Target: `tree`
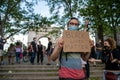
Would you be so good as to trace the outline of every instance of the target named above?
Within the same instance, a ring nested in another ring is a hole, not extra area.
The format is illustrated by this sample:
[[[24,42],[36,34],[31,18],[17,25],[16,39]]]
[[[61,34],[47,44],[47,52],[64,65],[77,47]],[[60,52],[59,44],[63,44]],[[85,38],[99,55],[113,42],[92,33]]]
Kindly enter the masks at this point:
[[[120,7],[119,9],[120,5],[120,1],[118,0],[105,1],[99,0],[89,0],[86,6],[87,7],[85,7],[82,9],[80,9],[81,15],[86,17],[89,18],[92,23],[93,28],[95,28],[98,34],[99,40],[100,38],[103,42],[103,36],[110,35],[112,35],[114,32],[114,38],[117,42],[116,32],[118,28],[116,28],[120,26],[119,24],[120,20]],[[109,34],[106,34],[107,33]]]
[[[78,10],[79,8],[83,7],[81,3],[83,1],[81,0],[44,0],[47,1],[48,5],[50,9],[50,11],[52,15],[52,17],[51,17],[54,22],[55,20],[56,24],[57,24],[61,27],[65,27],[67,23],[69,18],[74,17],[78,17],[79,19],[82,17],[77,14],[79,13]]]
[[[106,17],[109,27],[111,27],[111,31],[113,31],[113,35],[115,40],[117,41],[117,33],[119,28],[120,30],[120,7],[119,9],[120,5],[120,1],[118,0],[114,0],[107,2],[104,4],[109,6],[106,6],[106,15],[107,13]]]
[[[37,29],[41,28],[45,28],[43,27],[46,26],[48,27],[52,22],[47,19],[47,17],[43,17],[39,14],[35,14],[34,11],[33,6],[40,0],[31,0],[33,1],[25,0],[0,0],[0,35],[5,36],[7,37],[5,38],[9,38],[14,35],[18,33],[22,33],[25,34],[30,29],[37,31]]]

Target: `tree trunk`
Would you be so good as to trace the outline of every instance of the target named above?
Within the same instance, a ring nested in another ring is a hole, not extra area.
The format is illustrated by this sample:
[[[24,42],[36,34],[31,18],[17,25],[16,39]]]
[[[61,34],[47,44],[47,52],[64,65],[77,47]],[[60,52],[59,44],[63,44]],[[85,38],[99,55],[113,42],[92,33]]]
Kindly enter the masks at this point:
[[[103,27],[104,26],[100,25],[98,27],[98,39],[101,40],[102,44],[102,48],[104,46],[103,43],[104,43],[103,34]]]
[[[114,36],[114,40],[117,42],[117,35],[116,26],[113,26],[113,30]],[[117,44],[117,43],[116,43],[116,44]]]
[[[1,15],[0,17],[0,36],[3,36],[3,28],[1,19]]]

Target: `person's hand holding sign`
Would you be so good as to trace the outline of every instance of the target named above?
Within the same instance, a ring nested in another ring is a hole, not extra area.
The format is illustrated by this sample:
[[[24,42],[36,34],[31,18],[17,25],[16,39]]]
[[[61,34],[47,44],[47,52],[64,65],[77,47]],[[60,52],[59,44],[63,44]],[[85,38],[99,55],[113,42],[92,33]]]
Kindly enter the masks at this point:
[[[85,20],[85,24],[86,28],[88,28],[89,22],[89,20]]]
[[[87,31],[89,23],[89,20],[85,20],[85,27],[84,31]]]
[[[64,44],[63,39],[61,36],[60,38],[58,38],[57,42],[60,48],[64,47],[63,46],[63,42]]]

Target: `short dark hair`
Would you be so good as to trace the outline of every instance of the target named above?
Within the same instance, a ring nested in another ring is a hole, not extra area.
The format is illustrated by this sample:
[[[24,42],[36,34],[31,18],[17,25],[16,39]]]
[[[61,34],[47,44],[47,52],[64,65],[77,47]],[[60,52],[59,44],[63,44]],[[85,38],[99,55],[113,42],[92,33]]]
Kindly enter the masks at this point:
[[[79,21],[78,18],[74,17],[70,18],[70,19],[67,24],[68,27],[70,21],[74,19],[78,21],[78,25],[79,25]]]

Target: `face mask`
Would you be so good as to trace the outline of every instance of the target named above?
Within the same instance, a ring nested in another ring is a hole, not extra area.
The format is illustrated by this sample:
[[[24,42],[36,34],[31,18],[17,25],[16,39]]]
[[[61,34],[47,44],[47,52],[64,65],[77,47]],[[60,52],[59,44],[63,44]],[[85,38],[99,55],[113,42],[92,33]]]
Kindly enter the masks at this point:
[[[78,27],[73,25],[71,26],[70,27],[69,25],[68,30],[78,30]]]
[[[110,50],[110,49],[108,46],[104,46],[105,51],[106,50]]]

